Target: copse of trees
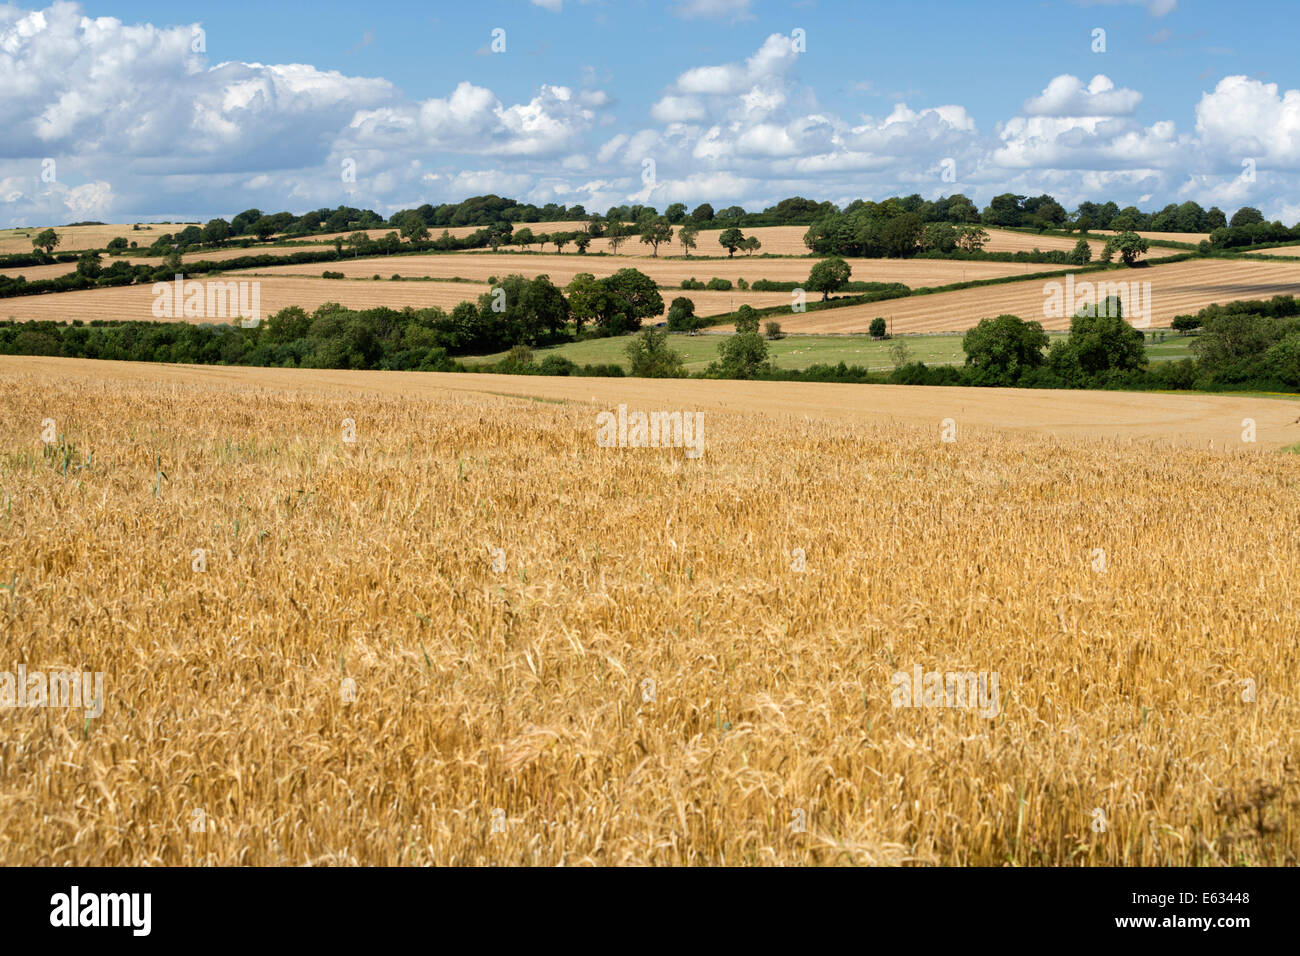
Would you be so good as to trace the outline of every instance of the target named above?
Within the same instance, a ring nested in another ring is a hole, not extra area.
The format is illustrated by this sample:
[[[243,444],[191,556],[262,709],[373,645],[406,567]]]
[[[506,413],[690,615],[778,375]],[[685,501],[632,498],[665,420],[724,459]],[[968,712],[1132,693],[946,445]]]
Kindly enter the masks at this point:
[[[1234,225],[1217,228],[1210,233],[1209,247],[1213,249],[1230,249],[1270,243],[1282,243],[1300,239],[1300,223],[1289,229],[1279,221],[1263,222],[1262,218],[1258,221],[1249,221]],[[1238,223],[1238,216],[1234,215],[1233,222]]]
[[[963,335],[962,348],[966,355],[965,363],[970,385],[1003,387],[1016,385],[1027,372],[1044,364],[1044,350],[1049,346],[1049,338],[1038,321],[1027,322],[1014,315],[1004,314],[994,318],[985,318]]]
[[[701,327],[702,323],[695,313],[695,306],[692,299],[682,296],[678,296],[672,300],[667,313],[667,327],[669,331],[678,332],[691,332]]]
[[[636,269],[625,268],[599,280],[589,273],[578,273],[566,288],[570,312],[579,333],[583,325],[591,325],[596,334],[608,336],[638,331],[643,320],[660,315],[664,309],[663,300],[653,280]]]
[[[413,213],[432,230],[454,227],[477,226],[490,226],[497,223],[578,222],[588,220],[589,214],[582,205],[567,206],[551,203],[539,206],[492,194],[467,198],[461,202],[437,205],[425,204],[410,210],[402,210],[390,216],[390,222],[407,213]]]
[[[982,320],[963,336],[965,384],[976,386],[1013,387],[1095,388],[1116,387],[1163,387],[1149,384],[1142,377],[1147,364],[1144,334],[1123,320],[1121,299],[1112,296],[1098,307],[1086,307],[1072,318],[1069,336],[1053,343],[1045,355],[1050,341],[1041,324],[1007,314]]]
[[[1294,391],[1300,389],[1300,300],[1288,295],[1280,295],[1268,300],[1251,300],[1208,306],[1190,318],[1201,328],[1192,348],[1197,358],[1194,367],[1193,387],[1208,389],[1249,389],[1269,391]]]
[[[920,213],[906,210],[902,204],[889,200],[883,203],[854,203],[844,213],[834,213],[813,223],[803,237],[805,244],[814,254],[874,258],[889,257],[908,257],[923,253],[950,255],[959,253],[980,254],[989,236],[979,225],[941,221],[928,224]]]
[[[1068,338],[1053,344],[1046,362],[1058,382],[1072,388],[1105,386],[1109,381],[1123,381],[1125,374],[1138,371],[1146,365],[1144,334],[1123,320],[1121,299],[1112,296],[1093,308],[1086,307],[1073,317]]]

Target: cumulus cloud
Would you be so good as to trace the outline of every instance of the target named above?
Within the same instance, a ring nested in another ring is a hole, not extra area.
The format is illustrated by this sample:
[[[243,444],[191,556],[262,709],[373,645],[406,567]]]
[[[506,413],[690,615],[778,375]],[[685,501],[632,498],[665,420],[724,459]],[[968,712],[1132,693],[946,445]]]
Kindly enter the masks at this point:
[[[1254,158],[1259,164],[1290,169],[1300,168],[1300,90],[1293,89],[1280,93],[1277,84],[1265,83],[1241,75],[1222,78],[1212,92],[1203,94],[1196,107],[1196,131],[1204,148],[1231,166],[1238,166],[1242,158]]]
[[[88,173],[69,210],[90,215],[121,203],[157,204],[165,193],[244,191],[236,203],[283,205],[285,197],[327,203],[356,200],[355,190],[340,190],[339,162],[347,157],[365,165],[371,187],[420,183],[429,153],[463,153],[507,157],[543,157],[577,150],[580,138],[612,100],[603,89],[542,85],[529,100],[504,103],[490,90],[466,81],[445,95],[412,103],[386,79],[356,77],[302,63],[208,62],[200,26],[131,25],[111,17],[87,18],[77,4],[61,2],[35,12],[0,5],[0,172],[12,172],[6,159],[22,163],[22,200],[9,201],[5,212],[12,220],[31,208],[50,210],[57,200],[42,192],[30,161],[48,156]]]
[[[1135,111],[1142,98],[1141,93],[1128,89],[1118,89],[1106,75],[1097,74],[1085,88],[1080,78],[1064,73],[1052,79],[1041,95],[1026,102],[1023,112],[1029,115],[1056,116],[1084,116],[1095,117],[1129,115]]]
[[[793,66],[798,56],[790,37],[780,34],[771,34],[757,51],[743,62],[693,68],[685,71],[677,79],[673,87],[677,93],[728,96],[745,92],[755,85],[779,79]]]
[[[0,143],[0,156],[91,154],[101,152],[148,161],[167,155],[188,171],[228,164],[290,165],[320,160],[326,152],[319,134],[322,127],[342,126],[357,108],[391,97],[395,90],[387,80],[349,77],[303,64],[224,63],[208,67],[203,54],[193,51],[193,27],[130,26],[112,18],[87,18],[75,4],[58,3],[44,10],[24,13],[11,7],[0,8],[0,121],[7,133]]]
[[[358,111],[349,124],[347,137],[359,147],[414,148],[425,147],[442,151],[495,155],[541,155],[559,152],[572,146],[578,134],[590,126],[595,114],[568,87],[544,85],[529,102],[505,106],[491,90],[462,81],[449,96]]]
[[[1300,156],[1300,92],[1242,76],[1225,77],[1196,103],[1194,129],[1162,116],[1139,116],[1143,95],[1103,75],[1043,77],[1020,95],[1038,91],[983,132],[962,104],[922,98],[914,89],[882,115],[845,115],[820,100],[798,71],[801,54],[787,35],[772,33],[744,57],[687,68],[663,77],[659,96],[645,114],[618,114],[595,69],[574,66],[578,83],[545,82],[505,99],[484,80],[459,82],[420,100],[407,97],[385,79],[356,77],[304,63],[209,62],[191,26],[161,28],[87,16],[72,2],[34,11],[0,5],[0,216],[12,224],[232,213],[247,206],[298,210],[347,203],[385,211],[492,191],[534,202],[581,202],[592,210],[637,199],[654,203],[723,201],[755,208],[795,194],[842,202],[910,191],[932,197],[961,190],[982,203],[999,192],[1052,193],[1068,206],[1084,199],[1192,198],[1204,205],[1257,205],[1269,215],[1292,214],[1282,197],[1295,194]],[[674,12],[686,17],[745,17],[751,4],[735,0],[685,0]],[[40,179],[43,157],[58,158],[58,182]],[[1255,160],[1258,177],[1241,177],[1242,159]],[[357,181],[341,180],[339,168],[350,159]],[[537,5],[559,12],[561,0],[542,0]],[[870,77],[853,77],[846,85],[871,85]],[[650,160],[657,175],[642,177]]]
[[[698,98],[691,96],[668,95],[663,97],[652,106],[651,114],[654,119],[664,123],[686,121],[696,121],[705,119],[707,114],[703,104]]]

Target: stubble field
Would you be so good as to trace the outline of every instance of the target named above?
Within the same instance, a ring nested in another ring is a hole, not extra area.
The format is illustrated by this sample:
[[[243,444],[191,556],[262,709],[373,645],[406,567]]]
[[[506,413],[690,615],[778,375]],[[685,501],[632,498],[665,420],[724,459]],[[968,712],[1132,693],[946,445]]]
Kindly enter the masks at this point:
[[[1069,329],[1072,309],[1057,317],[1044,317],[1045,281],[1065,282],[1059,278],[1052,280],[1033,280],[885,301],[784,317],[781,324],[788,333],[866,332],[873,317],[880,316],[892,321],[896,332],[961,331],[975,326],[982,318],[1010,314],[1041,322],[1045,330]],[[1176,315],[1193,313],[1210,304],[1300,294],[1300,263],[1231,260],[1192,260],[1131,270],[1116,270],[1077,275],[1075,283],[1150,283],[1150,327],[1166,328]],[[1134,317],[1127,289],[1121,294],[1126,318]]]
[[[481,281],[516,273],[529,276],[546,274],[558,285],[566,285],[577,273],[588,272],[599,278],[624,268],[635,268],[665,286],[679,286],[684,279],[692,278],[706,282],[715,276],[736,283],[738,279],[805,282],[817,259],[751,259],[743,257],[732,260],[669,259],[646,257],[631,262],[625,257],[567,254],[474,253],[349,259],[327,264],[261,266],[243,270],[232,270],[232,274],[288,275],[319,274],[323,267],[356,278],[368,278],[377,273],[386,279],[395,273],[404,277],[473,278]],[[900,282],[913,288],[1041,271],[1046,267],[1034,264],[943,260],[849,259],[854,281]],[[682,290],[679,294],[693,297],[700,290]]]
[[[142,224],[138,231],[129,223],[79,226],[53,226],[61,241],[54,252],[65,252],[104,247],[112,239],[122,237],[146,247],[160,236],[169,233],[178,233],[189,225],[202,225],[202,223]],[[28,227],[0,230],[0,254],[33,253],[32,239],[46,227]]]
[[[393,309],[439,307],[449,311],[462,301],[474,301],[492,288],[488,283],[423,281],[410,282],[347,280],[231,273],[220,276],[203,276],[198,281],[221,283],[252,280],[260,283],[261,318],[265,318],[286,307],[299,306],[310,312],[327,302],[336,302],[348,308],[363,309],[385,306]],[[158,321],[152,312],[156,298],[150,284],[143,284],[0,299],[0,318],[22,321],[40,320],[64,322],[102,320]],[[733,291],[729,292],[707,291],[681,292],[693,300],[698,315],[726,314],[745,302],[757,307],[787,305],[792,301],[790,292]],[[234,320],[215,316],[187,317],[178,315],[160,321],[229,322]],[[665,314],[676,292],[661,289]]]
[[[673,382],[201,368],[0,357],[0,606],[6,667],[104,671],[103,716],[50,708],[0,710],[0,862],[7,864],[587,864],[1295,864],[1300,847],[1299,702],[1293,690],[1300,457],[1274,451],[1300,439],[1296,404],[1268,399],[714,382]],[[704,450],[596,447],[595,414],[618,406],[704,413]],[[996,715],[952,707],[894,707],[892,675],[913,670],[996,674]],[[1257,419],[1259,443],[1240,442],[1244,415]],[[43,419],[54,418],[59,439],[42,444]],[[943,417],[954,419],[956,442],[940,441]]]

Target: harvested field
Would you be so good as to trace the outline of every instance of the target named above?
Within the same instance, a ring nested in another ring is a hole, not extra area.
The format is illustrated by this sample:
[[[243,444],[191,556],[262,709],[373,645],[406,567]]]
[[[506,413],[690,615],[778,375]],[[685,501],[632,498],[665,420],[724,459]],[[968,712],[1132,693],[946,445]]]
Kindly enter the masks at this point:
[[[180,232],[190,223],[166,224],[141,224],[140,231],[134,231],[131,223],[96,226],[53,227],[61,242],[55,249],[56,253],[104,247],[111,239],[121,236],[147,247],[163,234]],[[46,227],[26,227],[28,228],[0,230],[0,254],[29,253],[33,252],[32,239]]]
[[[330,300],[354,309],[388,306],[393,308],[438,306],[449,309],[488,290],[486,285],[429,282],[423,283],[367,282],[277,277],[259,280],[262,318],[288,306],[297,305],[309,311]],[[87,321],[102,319],[153,321],[152,307],[155,298],[150,284],[127,286],[0,299],[0,316],[20,320]],[[223,320],[219,318],[187,319],[196,323]]]
[[[244,280],[259,281],[262,318],[287,307],[297,305],[310,312],[326,302],[337,302],[349,308],[364,309],[384,306],[397,309],[409,306],[415,308],[440,307],[448,311],[461,301],[472,301],[491,288],[486,283],[365,281],[275,276],[266,278],[232,273],[224,280],[212,276],[210,282]],[[107,319],[154,321],[152,284],[143,284],[0,299],[0,318],[27,321],[37,320],[62,321]],[[789,292],[727,292],[695,291],[687,294],[695,302],[697,315],[713,315],[729,312],[746,302],[758,308],[788,304],[792,298]],[[674,293],[663,291],[665,313]],[[222,319],[195,318],[185,320],[200,323]]]
[[[1138,231],[1139,235],[1152,240],[1197,244],[1201,241],[1209,239],[1209,233],[1189,233],[1146,231]],[[1114,235],[1118,234],[1118,230],[1102,229],[1091,229],[1090,234]]]
[[[991,238],[985,248],[990,251],[1015,252],[1032,250],[1035,246],[1043,251],[1072,250],[1078,238],[1031,234],[985,227]],[[794,226],[773,226],[742,229],[745,235],[758,237],[762,245],[757,253],[789,256],[809,256],[809,251],[802,241],[809,226]],[[717,243],[722,230],[704,230],[699,233],[695,255],[726,256],[726,250]],[[632,236],[620,246],[619,255],[648,255],[649,247],[641,244],[638,237]],[[673,241],[660,247],[660,255],[681,256],[685,251],[678,241],[675,229]],[[596,239],[589,246],[591,252],[610,252],[608,239]],[[1178,250],[1151,247],[1147,258],[1178,254]],[[1090,240],[1094,257],[1100,256],[1104,241]],[[732,261],[741,261],[750,257],[738,252]]]
[[[1283,246],[1273,248],[1256,250],[1249,250],[1251,254],[1260,255],[1269,255],[1295,257],[1300,257],[1300,244],[1295,245]]]
[[[290,255],[295,253],[327,251],[331,249],[329,244],[292,245],[267,245],[257,244],[247,247],[237,247],[201,250],[183,255],[183,262],[202,260],[217,262],[249,256],[270,255]],[[314,265],[319,269],[330,268],[329,262]],[[160,257],[153,261],[160,263],[164,260]]]
[[[57,278],[76,271],[76,262],[71,263],[59,263],[47,265],[4,268],[0,270],[0,276],[11,277],[23,277],[29,281],[36,281]]]
[[[9,710],[0,755],[0,840],[6,865],[527,864],[1293,865],[1300,861],[1300,781],[1294,768],[1300,707],[1292,686],[1300,458],[1264,450],[1300,439],[1295,403],[1236,397],[206,368],[0,357],[0,568],[5,654],[32,669],[103,672],[102,714],[55,708]],[[704,453],[596,446],[595,415],[621,403],[704,413]],[[917,671],[986,674],[986,699],[898,707],[896,681]],[[1239,421],[1257,419],[1261,444],[1242,446]],[[39,429],[48,416],[62,438],[43,447]],[[943,417],[958,425],[955,443],[939,440]],[[355,421],[356,442],[342,441],[342,419]]]
[[[513,226],[516,231],[526,227],[532,230],[534,234],[556,231],[570,232],[585,228],[586,222],[551,221],[535,223],[514,223]],[[356,230],[345,232],[316,235],[301,238],[324,243],[332,243],[335,238],[347,239],[354,231],[364,231],[370,239],[379,239],[391,232],[401,232],[396,227],[386,227],[380,229]],[[463,238],[485,228],[484,226],[453,226],[443,227],[435,226],[429,228],[430,239],[436,239],[445,231],[455,238]]]
[[[1071,238],[1051,235],[1038,235],[1009,230],[993,228],[985,228],[990,237],[984,248],[991,252],[1013,252],[1030,251],[1036,247],[1043,251],[1071,251],[1077,243],[1078,237]],[[1180,250],[1163,247],[1151,246],[1143,259],[1148,260],[1180,254]],[[1094,261],[1099,259],[1106,243],[1102,240],[1088,239]]]
[[[1069,329],[1070,317],[1044,318],[1045,281],[1035,280],[881,302],[781,317],[782,327],[788,332],[865,332],[876,315],[893,321],[896,332],[960,331],[973,327],[980,319],[1006,313],[1041,322],[1046,329]],[[1133,270],[1113,270],[1079,275],[1076,282],[1150,282],[1151,327],[1166,328],[1176,315],[1194,312],[1209,304],[1244,299],[1268,298],[1280,294],[1300,294],[1300,263],[1273,263],[1243,260],[1191,260]],[[1120,297],[1128,303],[1127,291]]]
[[[569,254],[553,255],[460,253],[423,256],[381,257],[342,260],[336,263],[255,267],[230,273],[248,272],[265,275],[318,274],[324,267],[357,278],[368,278],[377,272],[387,279],[393,272],[406,277],[474,278],[485,281],[491,276],[501,277],[517,273],[529,276],[544,274],[563,287],[577,274],[585,271],[601,278],[623,268],[635,268],[654,279],[658,284],[676,287],[687,277],[705,281],[716,276],[736,283],[738,279],[804,282],[817,259],[762,259],[722,262],[715,260],[698,261],[645,257],[639,258]],[[849,259],[854,281],[902,282],[912,288],[1009,275],[1041,269],[1016,263],[962,262],[947,260]],[[694,295],[690,290],[673,294]]]
[[[808,256],[809,250],[802,241],[809,226],[767,226],[742,229],[746,237],[756,236],[762,244],[757,255],[768,254],[786,256]],[[727,250],[718,243],[722,229],[702,229],[698,234],[694,256],[727,256]],[[619,249],[618,255],[640,256],[649,254],[650,246],[641,243],[638,236],[632,235],[623,242]],[[686,251],[679,241],[678,229],[675,225],[672,241],[659,246],[659,256],[683,256]],[[608,238],[600,238],[592,241],[589,248],[591,252],[611,252]],[[738,263],[753,257],[739,252],[731,260]]]

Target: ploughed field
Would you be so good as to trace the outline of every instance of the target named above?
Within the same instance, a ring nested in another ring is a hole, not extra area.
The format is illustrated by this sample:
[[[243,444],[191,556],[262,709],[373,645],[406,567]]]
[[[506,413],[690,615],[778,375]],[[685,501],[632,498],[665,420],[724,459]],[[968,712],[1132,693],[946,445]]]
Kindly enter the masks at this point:
[[[1245,397],[243,369],[0,357],[0,616],[5,670],[102,672],[102,715],[56,706],[0,709],[0,863],[17,864],[672,864],[1295,865],[1300,847],[1300,700],[1293,693],[1300,457],[1275,451],[1300,439],[1296,403]],[[699,413],[699,458],[682,448],[599,447],[597,415],[617,410]],[[1258,443],[1240,441],[1242,418],[1257,421]]]

